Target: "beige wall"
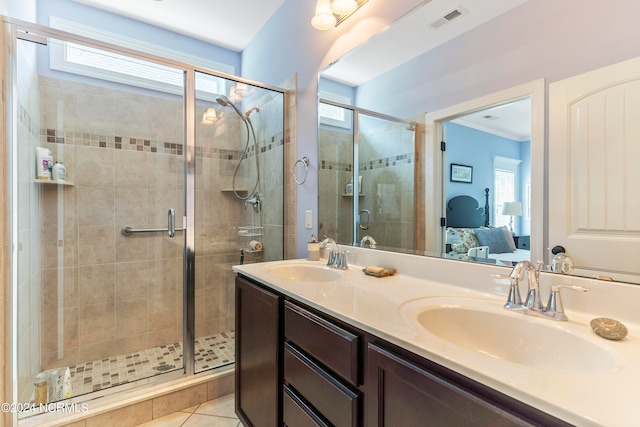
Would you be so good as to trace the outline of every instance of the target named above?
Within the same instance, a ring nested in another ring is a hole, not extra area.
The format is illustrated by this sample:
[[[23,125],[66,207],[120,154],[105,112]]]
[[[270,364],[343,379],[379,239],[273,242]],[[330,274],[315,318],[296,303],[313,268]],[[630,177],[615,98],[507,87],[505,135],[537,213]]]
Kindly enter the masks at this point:
[[[371,214],[371,227],[367,230],[359,230],[359,238],[368,235],[372,235],[380,246],[409,249],[417,249],[424,245],[422,239],[417,236],[415,230],[416,218],[424,214],[416,210],[416,206],[422,206],[424,188],[422,174],[417,165],[422,163],[422,133],[409,132],[404,125],[368,119],[361,116],[359,142],[359,174],[362,178],[362,190],[359,196],[359,210],[367,209]],[[321,126],[319,133],[319,213],[320,235],[326,234],[330,237],[337,237],[338,242],[352,244],[353,216],[353,198],[347,196],[345,188],[353,175],[353,134]],[[354,192],[358,191],[358,179],[354,183]],[[366,222],[366,213],[361,220]]]
[[[346,186],[353,175],[353,134],[323,127],[319,129],[318,157],[319,161],[319,191],[318,232],[321,240],[325,234],[342,244],[351,244],[353,240],[353,203],[351,197],[347,197],[345,192]]]
[[[415,152],[414,132],[408,131],[405,125],[394,123],[366,120],[370,124],[365,127],[365,119],[362,117],[359,147],[359,173],[362,178],[362,195],[359,210],[367,209],[371,214],[371,227],[367,230],[360,230],[359,238],[365,235],[372,235],[381,246],[411,249],[415,247],[414,234],[414,174]],[[366,222],[366,213],[360,221]]]

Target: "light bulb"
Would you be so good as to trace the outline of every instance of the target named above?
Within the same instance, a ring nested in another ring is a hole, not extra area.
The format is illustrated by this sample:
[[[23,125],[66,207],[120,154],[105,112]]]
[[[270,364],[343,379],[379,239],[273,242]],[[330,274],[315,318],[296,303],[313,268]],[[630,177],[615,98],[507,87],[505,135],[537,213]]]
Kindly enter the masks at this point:
[[[208,125],[213,124],[219,120],[222,116],[222,112],[218,112],[215,108],[211,107],[209,107],[203,114],[202,120],[202,124]]]
[[[322,30],[327,30],[335,27],[336,23],[336,19],[331,10],[331,5],[330,0],[318,0],[316,6],[316,12],[314,16],[311,21],[312,26],[317,29]]]
[[[334,0],[331,4],[331,8],[332,12],[336,14],[341,16],[346,15],[356,10],[358,6],[356,0]]]

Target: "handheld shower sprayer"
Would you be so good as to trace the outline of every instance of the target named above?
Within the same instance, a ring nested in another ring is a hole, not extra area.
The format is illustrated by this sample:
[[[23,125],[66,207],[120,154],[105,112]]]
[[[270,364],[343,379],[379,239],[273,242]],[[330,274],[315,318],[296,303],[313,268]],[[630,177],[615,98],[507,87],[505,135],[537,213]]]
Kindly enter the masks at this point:
[[[236,168],[233,176],[232,185],[234,194],[237,198],[246,202],[245,207],[247,202],[251,204],[256,212],[259,212],[261,205],[260,197],[258,191],[260,180],[260,173],[258,157],[258,150],[257,141],[253,125],[248,116],[254,111],[259,112],[259,107],[253,107],[243,114],[233,102],[228,99],[225,95],[220,95],[216,98],[216,102],[223,107],[231,106],[242,120],[247,130],[247,137],[245,146],[239,162]],[[249,157],[249,145],[252,135],[256,170],[256,180],[253,189],[248,193],[246,197],[242,197],[236,190],[235,182],[241,165],[244,160]]]
[[[216,98],[216,102],[222,106],[227,107],[227,106],[231,106],[236,112],[239,116],[244,118],[244,116],[236,106],[234,103],[229,100],[226,96],[222,95],[221,95]]]
[[[248,119],[251,113],[255,111],[256,112],[260,111],[258,107],[253,107],[248,110],[243,114],[237,107],[234,103],[230,101],[227,96],[220,95],[216,98],[216,102],[220,105],[225,107],[230,106],[234,109],[239,116],[244,120]]]

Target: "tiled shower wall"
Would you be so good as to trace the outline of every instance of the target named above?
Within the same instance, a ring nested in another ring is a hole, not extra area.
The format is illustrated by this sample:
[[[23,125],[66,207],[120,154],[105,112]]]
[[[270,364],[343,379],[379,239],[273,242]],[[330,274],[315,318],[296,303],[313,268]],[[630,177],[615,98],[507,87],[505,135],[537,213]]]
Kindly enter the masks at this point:
[[[339,244],[353,244],[353,206],[352,199],[346,195],[345,190],[346,186],[353,174],[353,134],[322,127],[319,130],[318,144],[319,158],[319,197],[318,228],[320,237],[326,235],[335,239]]]
[[[360,231],[360,237],[371,234],[381,246],[409,249],[416,249],[416,193],[420,191],[415,185],[416,142],[414,132],[408,131],[404,126],[393,123],[386,123],[379,126],[361,129],[359,139],[359,174],[362,178],[362,190],[359,195],[359,210],[367,209],[371,214],[371,228]],[[352,218],[353,204],[352,197],[347,197],[345,188],[353,175],[352,154],[353,148],[353,135],[328,128],[322,127],[319,134],[320,172],[319,186],[321,235],[325,232],[329,237],[337,236],[340,243],[352,243]],[[353,190],[357,192],[358,184],[356,179]],[[366,221],[366,214],[361,220]]]
[[[182,138],[183,100],[148,96],[52,78],[41,78],[42,105],[41,145],[51,148],[56,160],[63,160],[72,186],[42,186],[41,204],[42,222],[41,244],[43,285],[42,292],[42,369],[68,365],[180,341],[182,334],[182,233],[172,240],[163,233],[136,234],[128,237],[121,235],[121,227],[152,228],[166,227],[168,207],[175,208],[178,225],[184,212]],[[207,335],[233,328],[233,279],[230,266],[240,261],[237,228],[244,220],[244,204],[227,191],[241,150],[239,121],[227,113],[225,125],[208,127],[199,124],[197,128],[196,189],[196,336]],[[282,140],[282,135],[263,135],[263,139]],[[197,108],[196,117],[204,112],[204,106]]]
[[[415,165],[415,147],[414,132],[410,131],[403,125],[395,123],[382,123],[376,120],[377,127],[361,129],[359,144],[359,173],[362,177],[362,195],[359,206],[360,210],[367,209],[371,214],[371,227],[360,232],[360,236],[367,235],[373,236],[381,246],[409,249],[415,249],[414,217]],[[366,222],[366,214],[360,221]]]

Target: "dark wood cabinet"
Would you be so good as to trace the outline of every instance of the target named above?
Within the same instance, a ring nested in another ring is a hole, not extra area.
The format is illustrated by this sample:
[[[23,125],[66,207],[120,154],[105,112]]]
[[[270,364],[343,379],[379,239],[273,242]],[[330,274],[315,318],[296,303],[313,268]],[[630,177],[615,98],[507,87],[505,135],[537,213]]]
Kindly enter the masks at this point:
[[[567,426],[571,425],[550,415],[409,351],[356,328],[351,325],[238,276],[236,281],[236,412],[245,426],[266,427],[276,426],[297,427],[335,427],[516,426]]]
[[[236,412],[239,418],[246,427],[281,427],[281,355],[281,305],[282,297],[263,288],[238,275],[236,279],[236,376]]]
[[[286,342],[284,356],[284,383],[301,401],[308,402],[311,414],[320,419],[327,420],[330,425],[356,427],[360,425],[360,394],[358,390],[353,390],[317,364],[306,355]]]
[[[361,335],[355,334],[338,325],[291,302],[285,301],[285,339],[291,342],[345,380],[356,387],[360,384],[359,355],[362,340]]]
[[[368,374],[367,381],[370,386],[367,394],[368,426],[387,427],[397,426],[410,427],[443,426],[530,426],[534,425],[523,420],[486,400],[482,399],[453,383],[383,348],[371,343],[368,347]]]
[[[285,301],[284,310],[284,381],[285,387],[291,395],[304,403],[309,417],[320,420],[328,425],[357,427],[362,425],[362,393],[357,387],[361,381],[361,355],[362,333],[354,333],[336,322],[291,301]]]
[[[480,427],[493,426],[497,427],[528,426],[570,427],[571,424],[565,422],[422,357],[376,338],[368,343],[367,354],[366,427],[398,426],[409,427],[422,427],[459,426]]]

